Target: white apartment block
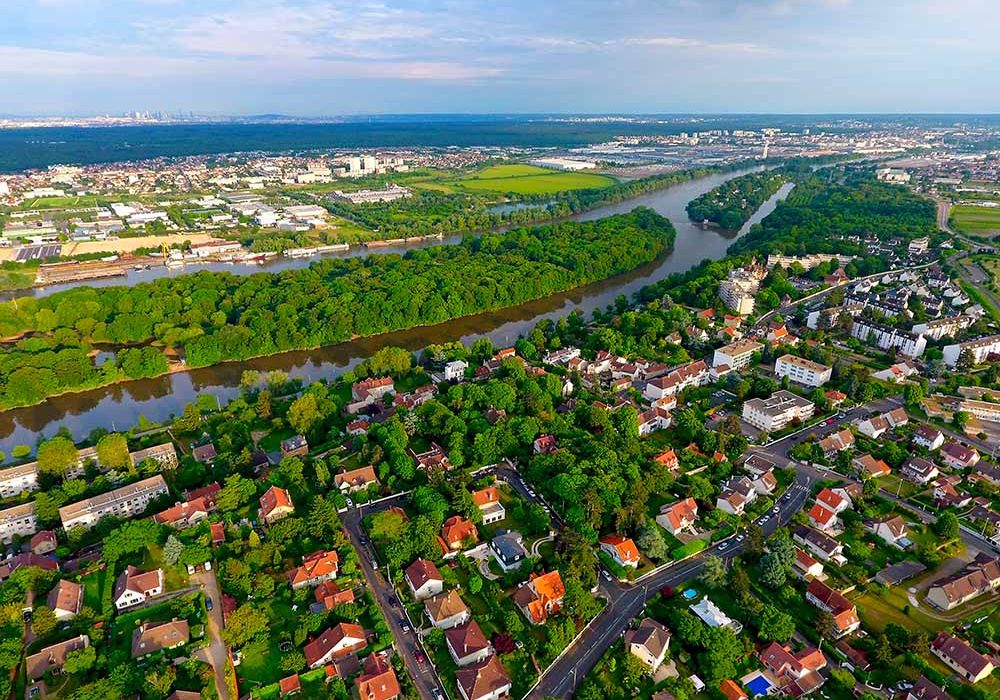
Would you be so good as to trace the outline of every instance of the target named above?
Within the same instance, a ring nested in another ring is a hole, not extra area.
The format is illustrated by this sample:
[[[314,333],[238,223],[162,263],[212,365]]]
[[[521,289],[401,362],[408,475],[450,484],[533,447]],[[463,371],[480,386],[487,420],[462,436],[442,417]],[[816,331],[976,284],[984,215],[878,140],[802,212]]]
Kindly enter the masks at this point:
[[[713,367],[717,368],[723,365],[727,366],[733,370],[740,370],[751,362],[754,354],[763,348],[762,344],[754,341],[744,340],[724,346],[715,350],[713,358]]]
[[[784,390],[779,390],[767,399],[754,398],[745,402],[743,406],[742,418],[751,425],[765,432],[772,433],[780,430],[796,419],[804,421],[813,415],[815,407],[813,403],[791,392]]]
[[[942,318],[915,325],[911,328],[913,333],[919,335],[935,340],[939,340],[946,336],[955,336],[970,325],[972,320],[969,316],[958,316]]]
[[[9,498],[24,492],[30,492],[38,489],[38,467],[36,461],[31,463],[0,470],[0,498]]]
[[[971,341],[946,346],[943,350],[943,358],[946,365],[952,368],[956,365],[963,351],[970,351],[974,364],[982,364],[991,353],[1000,353],[1000,335],[994,335]]]
[[[29,537],[37,532],[37,518],[34,511],[34,502],[28,502],[0,511],[0,543],[9,544],[15,536]]]
[[[63,527],[68,530],[74,527],[90,528],[106,515],[126,519],[142,514],[151,501],[168,493],[168,488],[161,474],[140,481],[85,500],[62,507],[59,512]]]
[[[755,296],[757,292],[757,285],[750,286],[736,280],[725,280],[720,283],[718,293],[720,298],[727,307],[736,313],[743,316],[753,314],[755,307]]]
[[[969,399],[963,399],[959,404],[959,409],[969,413],[979,420],[987,422],[1000,423],[1000,403]]]
[[[808,386],[815,387],[821,386],[830,380],[832,376],[832,368],[816,362],[789,354],[778,357],[775,366],[775,374],[779,377],[788,377],[791,381]]]
[[[921,356],[926,348],[927,340],[922,336],[856,319],[851,328],[851,335],[863,342],[875,345],[882,350],[888,350],[894,348],[903,355],[913,358]]]

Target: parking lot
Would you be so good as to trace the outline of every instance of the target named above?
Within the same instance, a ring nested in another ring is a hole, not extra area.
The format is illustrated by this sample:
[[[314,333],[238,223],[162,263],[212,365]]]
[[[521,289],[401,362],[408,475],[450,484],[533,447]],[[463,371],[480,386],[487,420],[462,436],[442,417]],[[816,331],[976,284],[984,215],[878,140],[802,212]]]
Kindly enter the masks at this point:
[[[40,245],[24,246],[16,250],[15,260],[18,262],[26,262],[34,260],[41,260],[52,257],[57,257],[61,254],[62,246],[59,244],[42,244]]]

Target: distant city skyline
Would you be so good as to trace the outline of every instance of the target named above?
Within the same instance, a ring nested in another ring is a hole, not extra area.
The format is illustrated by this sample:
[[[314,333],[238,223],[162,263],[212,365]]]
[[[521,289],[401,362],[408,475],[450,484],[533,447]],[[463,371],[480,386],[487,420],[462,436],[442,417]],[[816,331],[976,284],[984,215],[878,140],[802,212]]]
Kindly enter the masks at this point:
[[[986,113],[1000,112],[1000,64],[1000,48],[993,35],[1000,20],[1000,6],[990,0],[630,0],[575,0],[476,2],[469,0],[397,0],[353,2],[302,0],[11,0],[0,33],[0,86],[5,96],[3,112],[18,115],[90,115],[133,111],[230,115],[277,113],[304,117],[388,113]]]

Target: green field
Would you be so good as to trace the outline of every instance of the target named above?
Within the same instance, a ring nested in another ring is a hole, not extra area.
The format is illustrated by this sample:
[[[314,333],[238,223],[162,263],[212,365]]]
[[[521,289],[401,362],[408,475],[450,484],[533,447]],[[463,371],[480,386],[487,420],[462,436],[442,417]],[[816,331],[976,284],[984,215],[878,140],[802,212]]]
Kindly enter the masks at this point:
[[[105,203],[104,199],[97,196],[89,195],[80,197],[53,197],[37,198],[23,202],[18,208],[23,211],[56,209],[75,208],[89,208],[101,206]]]
[[[958,229],[970,235],[986,237],[992,237],[1000,235],[1000,207],[984,207],[972,205],[955,205],[951,211],[951,222]]]
[[[603,188],[614,184],[615,180],[609,177],[593,173],[579,172],[560,172],[523,164],[492,166],[460,178],[439,183],[459,189],[508,193],[525,195],[542,194],[551,194],[571,190]]]

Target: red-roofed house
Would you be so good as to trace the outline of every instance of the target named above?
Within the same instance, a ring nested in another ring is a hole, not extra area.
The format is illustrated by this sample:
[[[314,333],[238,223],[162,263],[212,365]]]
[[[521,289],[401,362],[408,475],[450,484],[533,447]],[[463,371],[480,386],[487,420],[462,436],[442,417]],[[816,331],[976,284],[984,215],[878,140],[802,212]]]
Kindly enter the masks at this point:
[[[294,504],[289,494],[286,490],[276,486],[271,486],[260,499],[260,516],[269,524],[288,516],[294,513]]]
[[[637,567],[640,561],[640,554],[635,544],[632,539],[618,535],[608,535],[600,539],[600,549],[608,554],[619,566],[626,567]]]
[[[289,581],[293,590],[308,586],[315,586],[326,581],[330,581],[336,578],[339,570],[339,556],[337,551],[320,551],[303,557],[303,564],[289,572]]]
[[[849,634],[859,628],[861,623],[854,605],[849,602],[840,592],[833,589],[817,578],[813,578],[808,585],[806,595],[807,600],[821,610],[828,612],[833,616],[836,636],[841,637]]]
[[[810,510],[808,515],[810,523],[817,529],[824,532],[829,532],[835,530],[839,522],[836,513],[828,509],[819,503],[815,503]]]
[[[360,650],[367,646],[364,631],[360,625],[342,622],[335,626],[328,629],[304,647],[304,652],[309,669],[319,668],[332,660]]]
[[[675,536],[684,531],[693,530],[698,518],[698,507],[696,501],[691,497],[675,503],[662,506],[655,520],[659,525]]]

